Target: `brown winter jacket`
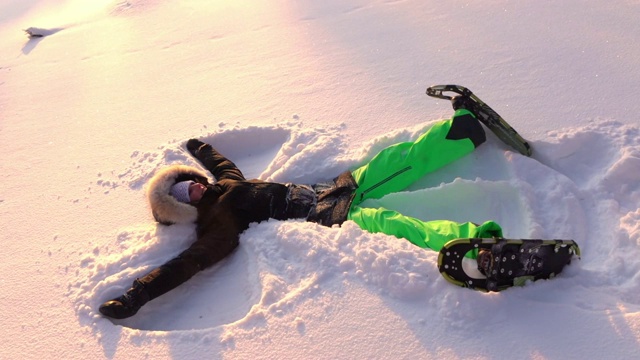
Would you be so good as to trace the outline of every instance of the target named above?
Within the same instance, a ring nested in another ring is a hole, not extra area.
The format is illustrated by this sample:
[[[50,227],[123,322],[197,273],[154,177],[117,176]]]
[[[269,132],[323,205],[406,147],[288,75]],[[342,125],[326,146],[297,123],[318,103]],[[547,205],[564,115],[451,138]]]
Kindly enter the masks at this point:
[[[187,280],[200,271],[214,264],[230,254],[239,245],[239,236],[252,223],[272,219],[284,220],[294,218],[302,218],[328,226],[339,225],[346,220],[356,185],[351,173],[347,171],[328,184],[310,186],[267,182],[259,180],[247,180],[235,164],[216,151],[211,145],[192,138],[187,144],[187,148],[218,181],[213,183],[208,182],[206,174],[194,168],[179,165],[168,168],[154,176],[149,185],[149,199],[153,214],[157,221],[164,224],[197,222],[197,240],[179,255],[140,279],[151,299],[163,294]],[[208,186],[201,200],[195,205],[180,203],[169,194],[170,187],[178,181],[192,180]]]

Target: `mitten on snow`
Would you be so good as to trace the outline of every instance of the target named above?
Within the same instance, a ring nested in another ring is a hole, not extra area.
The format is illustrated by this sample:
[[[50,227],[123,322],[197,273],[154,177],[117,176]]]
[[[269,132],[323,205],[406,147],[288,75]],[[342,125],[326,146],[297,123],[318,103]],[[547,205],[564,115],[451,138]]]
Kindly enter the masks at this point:
[[[135,280],[131,288],[126,293],[119,297],[108,301],[104,303],[100,306],[99,311],[105,316],[116,319],[122,319],[130,317],[136,314],[140,308],[150,300],[150,297],[143,284],[137,280]]]
[[[194,138],[189,140],[186,145],[188,151],[195,157],[197,157],[197,153],[202,147],[207,145],[207,144],[199,140]]]

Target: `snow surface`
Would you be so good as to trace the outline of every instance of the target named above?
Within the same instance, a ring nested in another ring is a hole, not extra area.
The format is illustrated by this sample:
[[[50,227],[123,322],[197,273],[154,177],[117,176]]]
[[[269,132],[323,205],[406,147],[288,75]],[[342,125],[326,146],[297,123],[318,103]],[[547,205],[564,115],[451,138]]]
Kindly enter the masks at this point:
[[[640,2],[620,0],[512,1],[314,1],[6,0],[0,6],[0,152],[2,250],[0,254],[0,359],[125,359],[279,358],[322,359],[469,358],[542,359],[593,358],[628,359],[636,357],[640,346],[640,129],[637,95],[640,79]],[[183,147],[191,136],[211,142],[251,176],[282,182],[317,182],[362,163],[386,145],[415,138],[434,121],[451,115],[449,103],[425,96],[426,86],[452,82],[467,86],[506,118],[535,148],[531,159],[510,151],[494,137],[474,153],[403,191],[368,204],[389,207],[419,218],[470,221],[498,220],[509,237],[573,238],[580,243],[583,254],[556,279],[487,295],[450,285],[437,273],[437,255],[390,236],[365,233],[349,221],[338,229],[298,221],[254,223],[241,237],[241,246],[232,256],[143,308],[135,317],[117,322],[102,317],[96,312],[100,303],[125,291],[134,279],[179,253],[195,238],[193,226],[162,226],[154,223],[145,200],[145,183],[156,170],[173,163],[195,164]],[[44,36],[29,38],[23,29],[36,28]]]

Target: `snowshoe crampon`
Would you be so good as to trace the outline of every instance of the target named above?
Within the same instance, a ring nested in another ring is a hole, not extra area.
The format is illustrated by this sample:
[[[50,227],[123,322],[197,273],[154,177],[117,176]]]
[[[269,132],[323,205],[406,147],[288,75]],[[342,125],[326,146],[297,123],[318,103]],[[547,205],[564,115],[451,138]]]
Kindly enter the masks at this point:
[[[499,238],[471,238],[469,239],[458,239],[447,242],[440,251],[438,261],[439,270],[446,280],[457,285],[480,291],[500,291],[513,286],[523,286],[529,281],[535,281],[541,279],[551,279],[561,272],[566,265],[570,263],[574,255],[580,257],[580,250],[576,242],[572,240],[509,239]],[[463,268],[462,260],[469,251],[478,251],[478,270],[487,277],[479,278],[469,276]]]
[[[488,128],[503,142],[512,147],[525,156],[531,156],[532,150],[528,142],[521,137],[501,116],[469,90],[465,87],[458,85],[436,85],[428,88],[426,93],[430,96],[443,99],[451,100],[454,96],[445,95],[445,93],[454,93],[464,97],[465,108],[475,114],[479,121],[483,123]]]

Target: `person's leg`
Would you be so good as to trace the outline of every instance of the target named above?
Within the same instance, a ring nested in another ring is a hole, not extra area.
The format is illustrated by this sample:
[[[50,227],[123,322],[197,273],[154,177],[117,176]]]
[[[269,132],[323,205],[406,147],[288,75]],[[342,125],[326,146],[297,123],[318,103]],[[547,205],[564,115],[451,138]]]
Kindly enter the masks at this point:
[[[353,177],[358,185],[354,199],[355,206],[368,198],[379,198],[387,194],[402,190],[428,173],[438,169],[468,154],[485,141],[485,133],[479,122],[472,113],[464,109],[458,109],[452,119],[437,123],[415,141],[396,144],[384,149],[366,164],[352,172]]]
[[[417,246],[438,251],[449,241],[460,238],[502,237],[502,229],[498,224],[492,221],[488,221],[480,225],[469,222],[461,223],[445,220],[430,221],[426,222],[421,220],[403,215],[396,211],[380,208],[364,208],[357,206],[352,206],[348,215],[348,220],[354,221],[364,230],[374,233],[382,233],[406,239]],[[468,257],[473,258],[477,257],[477,251],[467,253]]]

